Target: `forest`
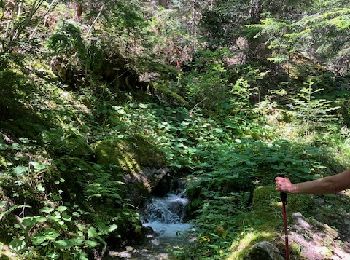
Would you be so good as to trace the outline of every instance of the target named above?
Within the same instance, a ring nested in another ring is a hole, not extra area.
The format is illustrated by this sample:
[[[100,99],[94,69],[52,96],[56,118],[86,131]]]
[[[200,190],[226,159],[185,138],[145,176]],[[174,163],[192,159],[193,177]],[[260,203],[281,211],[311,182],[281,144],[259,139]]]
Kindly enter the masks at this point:
[[[283,173],[294,183],[312,180],[342,172],[350,167],[350,2],[346,0],[157,0],[0,0],[0,259],[151,259],[245,259],[284,259],[287,250],[291,259],[350,259],[350,192],[325,195],[289,194],[287,207],[289,248],[285,250],[280,195],[275,186],[275,177]]]

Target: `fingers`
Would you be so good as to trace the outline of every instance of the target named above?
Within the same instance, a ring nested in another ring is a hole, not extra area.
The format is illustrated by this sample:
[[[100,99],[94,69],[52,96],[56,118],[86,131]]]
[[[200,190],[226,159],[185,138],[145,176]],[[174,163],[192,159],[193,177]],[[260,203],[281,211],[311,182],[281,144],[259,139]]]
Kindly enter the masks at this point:
[[[276,183],[276,189],[277,191],[281,191],[281,185]]]
[[[282,184],[288,179],[286,178],[281,177],[277,177],[275,178],[276,186],[276,190],[278,191],[282,191]]]

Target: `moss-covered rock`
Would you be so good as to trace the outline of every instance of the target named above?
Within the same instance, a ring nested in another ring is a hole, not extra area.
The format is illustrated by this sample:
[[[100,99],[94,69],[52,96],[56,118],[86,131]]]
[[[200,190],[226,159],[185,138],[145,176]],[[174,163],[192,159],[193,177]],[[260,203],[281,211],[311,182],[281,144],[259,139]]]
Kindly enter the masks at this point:
[[[264,240],[267,241],[273,241],[278,235],[277,231],[282,222],[281,217],[279,199],[279,195],[273,186],[262,186],[256,188],[253,193],[252,210],[248,212],[241,213],[235,217],[238,222],[245,223],[241,228],[242,229],[241,236],[235,241],[234,241],[231,247],[231,253],[228,259],[244,259],[249,253],[252,247],[257,243]]]
[[[283,260],[283,258],[280,254],[279,250],[271,243],[266,241],[262,241],[254,245],[247,256],[243,259],[246,260],[262,260],[260,259],[269,260]]]
[[[149,197],[153,190],[158,185],[160,181],[168,176],[168,170],[165,166],[165,155],[153,144],[141,136],[137,135],[121,140],[107,140],[96,143],[95,150],[98,163],[103,164],[109,164],[114,165],[121,169],[124,173],[124,180],[127,184],[127,190],[132,204],[137,205],[141,205],[145,199]]]
[[[137,135],[121,140],[108,140],[102,141],[96,144],[96,154],[98,162],[102,164],[111,164],[118,165],[126,171],[131,172],[140,172],[142,168],[147,167],[157,168],[161,168],[165,166],[165,157],[163,153],[153,144],[141,136]]]
[[[81,158],[87,158],[92,155],[93,151],[89,145],[86,136],[81,135],[76,133],[72,131],[66,131],[66,132],[61,129],[54,129],[49,131],[45,131],[42,135],[43,140],[46,145],[48,150],[52,153],[56,155],[69,156]]]

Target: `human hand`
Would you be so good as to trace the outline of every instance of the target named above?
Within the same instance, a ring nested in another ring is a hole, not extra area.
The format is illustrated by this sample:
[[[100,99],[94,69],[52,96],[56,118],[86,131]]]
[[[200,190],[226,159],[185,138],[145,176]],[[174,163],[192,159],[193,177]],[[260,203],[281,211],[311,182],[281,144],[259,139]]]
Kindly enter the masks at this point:
[[[276,189],[277,191],[293,193],[296,191],[295,186],[295,185],[291,183],[291,181],[287,178],[280,177],[276,177],[275,179],[276,185]]]

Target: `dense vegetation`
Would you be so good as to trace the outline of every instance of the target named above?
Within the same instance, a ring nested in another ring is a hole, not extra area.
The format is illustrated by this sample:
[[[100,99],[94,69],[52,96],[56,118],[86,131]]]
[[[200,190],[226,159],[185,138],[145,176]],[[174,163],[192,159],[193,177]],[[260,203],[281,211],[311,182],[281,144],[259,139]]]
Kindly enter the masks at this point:
[[[240,259],[250,244],[262,239],[275,239],[278,230],[278,208],[272,206],[279,198],[273,190],[273,180],[278,173],[285,173],[294,181],[307,180],[339,172],[350,165],[350,105],[349,101],[350,73],[349,69],[350,5],[347,1],[202,0],[186,1],[120,1],[0,0],[0,254],[11,259],[99,259],[110,249],[141,241],[144,236],[139,217],[139,209],[150,194],[150,174],[164,168],[174,177],[187,177],[187,193],[191,200],[187,217],[197,225],[197,242],[175,254],[182,259]],[[291,205],[306,214],[312,215],[310,197],[303,197],[302,203],[297,199]],[[332,210],[323,213],[325,223]]]

